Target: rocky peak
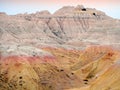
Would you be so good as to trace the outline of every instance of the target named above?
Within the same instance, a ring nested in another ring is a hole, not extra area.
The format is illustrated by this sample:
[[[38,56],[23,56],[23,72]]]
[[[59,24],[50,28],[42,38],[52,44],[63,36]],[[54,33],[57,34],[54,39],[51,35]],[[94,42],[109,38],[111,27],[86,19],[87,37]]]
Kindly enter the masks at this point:
[[[74,8],[77,10],[81,10],[85,8],[83,5],[78,5]]]
[[[104,12],[97,10],[93,8],[86,8],[82,5],[77,5],[76,7],[72,6],[65,6],[62,8],[58,10],[53,14],[56,16],[77,16],[75,15],[79,16],[83,16],[81,17],[88,16],[94,16],[92,17],[97,16],[106,16]]]
[[[112,39],[109,41],[116,43],[118,40],[116,38],[119,38],[119,32],[118,30],[119,26],[119,22],[113,19],[112,22],[114,22],[115,23],[111,23],[111,20],[113,18],[109,19],[108,20],[108,16],[104,13],[95,9],[90,8],[84,8],[84,6],[80,5],[79,5],[75,7],[73,6],[66,6],[60,9],[53,14],[53,15],[49,12],[45,10],[46,11],[37,12],[33,14],[23,14],[15,15],[11,16],[7,15],[3,18],[3,16],[0,16],[0,18],[1,42],[3,42],[8,43],[10,40],[11,39],[16,42],[20,42],[18,41],[21,40],[21,43],[35,43],[35,44],[40,42],[41,43],[61,44],[65,43],[73,45],[73,42],[77,42],[79,41],[84,42],[83,46],[87,44],[85,43],[93,43],[98,44],[103,42],[104,43],[109,43],[108,40],[108,39]],[[108,36],[106,36],[106,35],[106,30],[110,30],[108,31],[112,34]],[[112,28],[113,28],[117,30],[112,31],[115,33],[111,33],[111,32]],[[111,35],[114,35],[113,36],[114,38],[111,38]],[[117,33],[118,35],[114,37]],[[105,24],[100,24],[103,23]],[[113,26],[111,27],[108,26]],[[27,36],[26,34],[27,32]]]
[[[59,16],[69,14],[73,12],[74,8],[74,6],[64,6],[64,7],[58,10],[54,13],[54,15]]]

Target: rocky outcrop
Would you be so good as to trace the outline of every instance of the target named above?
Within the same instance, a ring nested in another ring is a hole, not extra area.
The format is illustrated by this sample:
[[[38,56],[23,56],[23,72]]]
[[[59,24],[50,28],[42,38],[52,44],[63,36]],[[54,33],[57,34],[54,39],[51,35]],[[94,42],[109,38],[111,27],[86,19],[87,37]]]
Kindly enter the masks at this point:
[[[19,43],[19,42],[23,44],[29,43],[30,44],[36,44],[40,43],[49,44],[68,44],[72,45],[76,43],[77,42],[83,43],[86,45],[85,43],[92,44],[102,44],[102,45],[106,44],[110,44],[110,45],[119,43],[120,40],[119,35],[119,21],[111,18],[104,13],[100,11],[90,8],[86,8],[82,6],[72,7],[74,6],[66,6],[57,11],[52,15],[47,11],[38,12],[34,14],[21,14],[9,16],[7,15],[3,15],[3,13],[0,17],[0,32],[1,36],[0,41],[2,43]]]

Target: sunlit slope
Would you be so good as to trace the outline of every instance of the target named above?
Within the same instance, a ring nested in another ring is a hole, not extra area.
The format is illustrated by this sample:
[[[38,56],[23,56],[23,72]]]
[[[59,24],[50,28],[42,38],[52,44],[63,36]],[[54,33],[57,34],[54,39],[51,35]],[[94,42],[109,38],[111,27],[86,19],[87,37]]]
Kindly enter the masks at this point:
[[[120,61],[117,62],[113,65],[103,74],[99,77],[97,77],[99,78],[95,80],[90,87],[89,90],[119,90],[120,88]]]
[[[83,85],[83,81],[79,78],[73,73],[68,69],[65,68],[58,64],[57,57],[52,54],[49,52],[39,49],[33,52],[37,54],[34,55],[32,52],[32,49],[36,50],[35,49],[37,48],[31,48],[29,47],[23,48],[21,46],[17,48],[17,51],[14,46],[14,48],[9,47],[9,49],[7,49],[7,51],[1,51],[0,60],[0,90],[62,90],[68,88],[80,87]],[[14,49],[17,52],[15,53],[14,54]],[[26,52],[28,49],[29,48],[29,52]],[[6,50],[5,48],[3,49]],[[20,49],[22,48],[22,50]],[[11,49],[11,53],[10,51]],[[82,85],[79,85],[80,84]]]
[[[84,81],[85,86],[83,86],[80,88],[74,88],[69,90],[119,90],[120,88],[119,83],[120,85],[120,56],[120,52],[116,50],[109,47],[101,46],[103,47],[99,46],[93,46],[95,47],[90,47],[86,49],[84,54],[81,56],[80,60],[77,64],[73,65],[71,69],[75,71],[73,72]],[[98,55],[104,52],[104,54],[100,56]],[[99,56],[99,58],[94,58],[97,57],[98,57]],[[85,59],[86,61],[86,62],[84,61]]]

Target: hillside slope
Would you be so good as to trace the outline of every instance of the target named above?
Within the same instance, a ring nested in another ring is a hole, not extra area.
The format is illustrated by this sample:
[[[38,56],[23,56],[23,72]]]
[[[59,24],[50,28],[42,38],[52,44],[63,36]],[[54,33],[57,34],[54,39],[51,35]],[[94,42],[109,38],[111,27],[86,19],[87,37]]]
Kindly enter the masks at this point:
[[[77,7],[71,6],[66,6],[58,10],[53,14],[48,11],[47,10],[30,14],[26,14],[8,15],[4,13],[0,13],[0,90],[120,90],[120,59],[120,20],[115,19],[107,15],[103,12],[92,8],[86,8],[81,5],[75,6]]]

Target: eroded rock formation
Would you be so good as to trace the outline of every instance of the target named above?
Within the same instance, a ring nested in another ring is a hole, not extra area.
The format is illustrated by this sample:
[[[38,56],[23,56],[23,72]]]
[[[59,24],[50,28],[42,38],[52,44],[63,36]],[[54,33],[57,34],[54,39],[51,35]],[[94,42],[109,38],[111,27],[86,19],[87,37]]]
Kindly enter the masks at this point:
[[[47,11],[38,12],[31,14],[27,14],[8,15],[2,12],[0,14],[0,90],[119,90],[120,88],[119,84],[120,76],[120,36],[120,20],[114,19],[108,16],[104,12],[91,8],[86,8],[81,5],[75,7],[71,6],[66,6],[60,9],[53,14]]]

